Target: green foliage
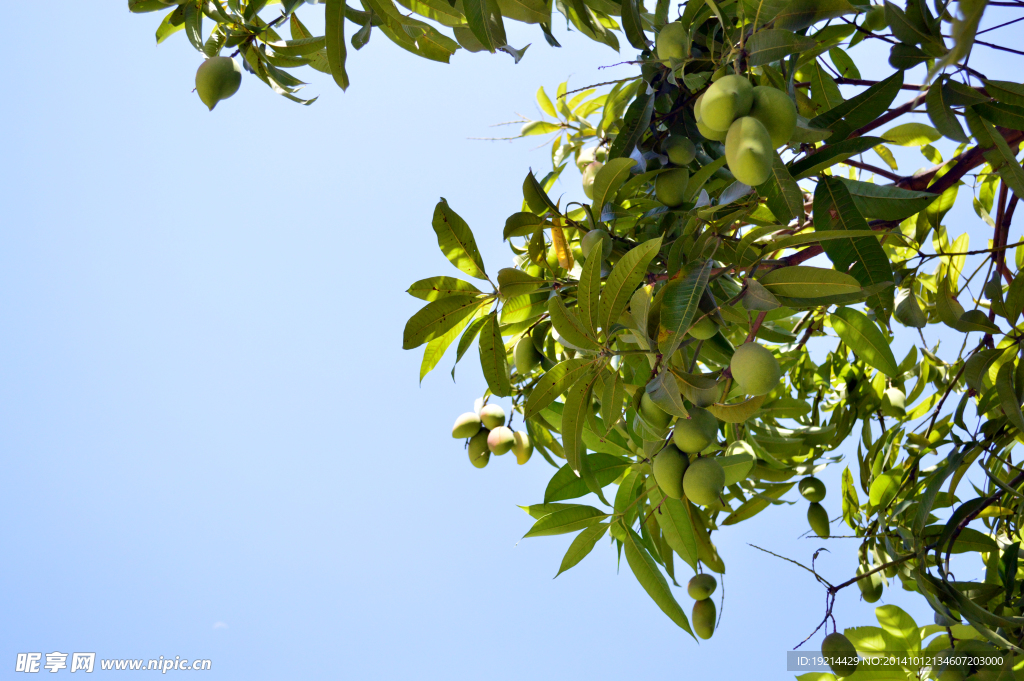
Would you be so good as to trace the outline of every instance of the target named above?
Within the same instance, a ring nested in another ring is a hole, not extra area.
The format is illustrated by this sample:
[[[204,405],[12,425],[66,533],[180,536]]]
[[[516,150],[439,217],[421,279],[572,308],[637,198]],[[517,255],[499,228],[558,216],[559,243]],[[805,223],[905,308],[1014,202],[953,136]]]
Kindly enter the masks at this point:
[[[156,30],[158,43],[179,32],[207,59],[227,52],[277,93],[301,103],[292,69],[309,65],[347,87],[345,21],[357,28],[348,43],[358,51],[376,30],[418,57],[447,62],[456,49],[523,54],[506,43],[506,20],[538,24],[549,43],[553,8],[586,37],[618,49],[618,30],[638,53],[638,71],[607,89],[537,91],[544,119],[524,122],[521,136],[549,135],[553,171],[542,177],[528,173],[502,232],[515,264],[489,276],[470,226],[442,198],[431,221],[444,257],[475,284],[446,274],[414,283],[408,293],[426,303],[406,323],[403,348],[425,347],[420,378],[431,372],[458,338],[455,363],[477,342],[487,401],[503,396],[526,424],[516,433],[478,409],[455,423],[474,466],[485,467],[493,450],[514,451],[521,465],[535,448],[555,469],[542,503],[524,508],[535,521],[526,537],[575,533],[558,574],[589,556],[606,535],[655,604],[687,633],[692,627],[672,589],[680,559],[696,572],[723,574],[726,564],[711,538],[729,527],[784,503],[799,478],[815,533],[830,536],[829,518],[840,517],[859,541],[858,562],[829,594],[856,584],[869,602],[896,584],[921,596],[949,629],[918,625],[893,605],[876,609],[880,627],[851,627],[829,644],[837,652],[1010,650],[1019,654],[1024,631],[1019,552],[1024,478],[1010,451],[1024,437],[1023,250],[1008,241],[1009,223],[1024,188],[1019,148],[1024,135],[1024,86],[959,66],[971,52],[987,2],[851,4],[845,0],[703,1],[645,7],[639,0],[544,2],[398,0],[362,0],[362,10],[327,0],[324,36],[311,35],[296,15],[297,2],[128,0],[132,12],[165,11]],[[873,32],[885,32],[892,74],[879,82],[860,81],[856,45]],[[956,201],[968,201],[993,238],[973,245],[944,221]],[[548,193],[569,165],[585,173],[587,203],[553,201]],[[950,554],[976,554],[983,581],[958,582],[949,570]],[[829,497],[807,478],[846,458],[841,491]],[[930,165],[901,175],[891,147],[918,148]],[[692,618],[699,636],[713,632],[714,605],[707,601]],[[931,73],[919,92],[904,84],[904,70],[925,62]],[[707,414],[715,427],[692,433],[696,414]],[[945,162],[934,145],[942,139],[957,148]],[[913,346],[901,360],[892,350],[896,338]],[[904,669],[911,677],[963,671]],[[592,495],[604,507],[564,502]],[[903,117],[923,106],[928,122]],[[854,77],[858,94],[839,90]],[[756,145],[756,163],[739,159]],[[692,453],[667,448],[673,438]]]

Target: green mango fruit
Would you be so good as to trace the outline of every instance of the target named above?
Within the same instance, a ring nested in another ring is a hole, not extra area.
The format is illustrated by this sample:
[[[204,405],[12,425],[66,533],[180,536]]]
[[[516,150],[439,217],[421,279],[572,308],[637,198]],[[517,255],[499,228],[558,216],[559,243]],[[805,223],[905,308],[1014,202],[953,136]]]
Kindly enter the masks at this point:
[[[885,390],[882,397],[881,410],[884,415],[890,416],[896,418],[902,418],[905,414],[905,393],[897,387],[892,387]]]
[[[533,446],[528,434],[524,431],[516,431],[514,434],[514,441],[511,451],[516,457],[518,465],[523,465],[528,462],[532,455],[533,451]]]
[[[491,430],[487,438],[487,445],[490,452],[498,456],[503,455],[510,451],[513,447],[515,443],[515,436],[512,430],[505,426],[499,426]]]
[[[801,480],[798,487],[800,493],[804,498],[810,502],[816,503],[821,501],[825,498],[827,490],[823,482],[819,479],[812,476],[808,476]]]
[[[487,444],[489,433],[488,429],[481,429],[478,433],[471,438],[468,445],[469,460],[476,468],[482,468],[486,466],[490,457],[490,451]]]
[[[714,130],[725,132],[729,130],[734,121],[739,118],[747,116],[753,104],[753,87],[747,79],[738,75],[725,75],[713,83],[704,94],[701,103],[701,119],[706,126]]]
[[[203,62],[197,70],[195,80],[197,93],[202,101],[212,111],[219,101],[229,98],[237,92],[240,86],[242,78],[242,69],[239,63],[230,57],[213,57]]]
[[[769,133],[773,149],[777,148],[787,143],[791,138],[796,128],[797,116],[797,110],[794,102],[784,91],[768,86],[755,86],[753,90],[753,102],[749,115],[762,123]]]
[[[687,198],[687,189],[689,182],[689,171],[683,168],[676,168],[660,173],[655,179],[655,195],[658,201],[670,207],[680,206]]]
[[[482,407],[480,411],[480,418],[485,428],[492,429],[504,425],[506,416],[502,406],[495,404],[489,404]]]
[[[737,180],[752,187],[761,185],[770,177],[774,154],[774,148],[769,132],[761,122],[749,115],[737,119],[730,127],[726,137],[725,152],[728,167]]]
[[[727,131],[720,131],[714,130],[705,125],[702,120],[697,120],[696,123],[698,130],[705,139],[713,141],[725,141],[727,138]]]
[[[859,661],[855,647],[849,639],[837,631],[825,637],[820,646],[824,657],[831,658],[828,665],[836,675],[840,677],[850,676],[856,671]]]
[[[746,394],[754,396],[765,395],[777,386],[782,377],[782,372],[778,362],[770,350],[761,345],[754,342],[748,342],[736,349],[730,362],[730,369],[733,377]]]
[[[581,240],[581,249],[584,258],[588,258],[593,249],[600,244],[602,259],[607,258],[611,253],[613,247],[612,240],[608,232],[600,229],[593,229],[583,236]]]
[[[580,151],[576,159],[576,165],[581,173],[585,170],[586,166],[596,161],[603,163],[607,157],[607,149],[603,147],[590,147]]]
[[[597,174],[603,166],[603,163],[595,161],[586,166],[582,175],[582,183],[584,192],[587,197],[592,200],[593,198],[593,186]]]
[[[471,437],[478,433],[481,427],[481,419],[475,412],[469,412],[458,416],[452,430],[452,437],[458,439],[462,439]]]
[[[663,26],[656,36],[656,52],[659,60],[667,61],[671,59],[682,60],[686,57],[686,47],[688,40],[687,31],[682,24],[673,22]]]
[[[654,403],[646,392],[641,396],[640,408],[640,412],[643,418],[652,426],[659,430],[667,428],[672,418],[670,414],[661,409],[658,405]]]
[[[830,530],[828,514],[822,506],[818,503],[811,503],[808,508],[807,517],[810,527],[819,537],[827,539],[830,535]]]
[[[704,317],[687,331],[689,336],[700,340],[707,340],[718,334],[718,326],[711,317]]]
[[[716,615],[716,607],[714,603],[711,599],[697,600],[692,609],[691,619],[694,631],[699,637],[706,640],[711,638],[714,632]]]
[[[861,25],[866,30],[874,32],[882,30],[887,27],[888,23],[885,15],[884,6],[878,5],[872,5],[870,9],[866,12]]]
[[[673,443],[681,450],[688,453],[696,453],[702,451],[712,443],[717,441],[719,424],[717,419],[707,410],[697,407],[688,408],[689,418],[677,420],[673,436]]]
[[[519,340],[516,345],[514,351],[514,359],[517,370],[521,376],[529,375],[540,363],[541,358],[539,353],[536,349],[531,337],[527,336]]]
[[[690,464],[683,478],[683,485],[685,496],[695,504],[705,506],[717,503],[725,484],[725,473],[720,463],[713,458],[699,458]]]
[[[863,599],[868,603],[873,603],[879,600],[882,594],[883,588],[883,580],[880,573],[874,573],[867,577],[856,582],[862,594]],[[863,564],[857,568],[857,575],[863,575],[868,571]]]
[[[708,599],[714,592],[717,586],[717,582],[711,574],[707,573],[702,573],[695,576],[688,582],[687,589],[688,595],[695,600],[699,601]]]
[[[681,166],[690,164],[695,158],[696,154],[696,150],[695,146],[691,140],[680,135],[670,135],[663,145],[663,150],[668,157],[671,163]]]
[[[683,477],[689,463],[688,457],[676,447],[670,444],[663,449],[654,456],[652,466],[654,478],[662,492],[669,497],[680,499],[683,495]]]

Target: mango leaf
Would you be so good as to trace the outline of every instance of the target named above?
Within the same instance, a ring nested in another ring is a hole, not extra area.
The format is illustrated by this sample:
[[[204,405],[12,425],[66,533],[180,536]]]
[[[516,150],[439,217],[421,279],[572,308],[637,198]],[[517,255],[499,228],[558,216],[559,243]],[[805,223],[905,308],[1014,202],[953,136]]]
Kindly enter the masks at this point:
[[[463,0],[463,7],[469,27],[475,37],[492,54],[498,48],[507,44],[505,32],[501,13],[496,0]]]
[[[503,241],[513,237],[518,237],[529,236],[545,226],[551,224],[546,219],[534,213],[528,212],[516,212],[507,219],[503,233]]]
[[[611,199],[629,176],[631,169],[638,163],[632,158],[615,158],[610,160],[598,171],[593,184],[593,211],[595,215],[601,215],[605,203]]]
[[[1019,196],[1024,194],[1024,170],[1016,159],[1015,152],[1010,149],[1002,135],[996,131],[984,117],[980,122],[986,129],[999,152],[1005,162],[999,169],[1000,178]]]
[[[345,0],[327,0],[325,8],[325,31],[327,59],[333,79],[342,90],[346,90],[349,84],[349,80],[345,68],[346,54],[347,50],[344,33],[344,22]],[[471,272],[466,272],[474,277]]]
[[[832,129],[832,135],[829,139],[832,144],[846,139],[851,133],[876,119],[888,109],[900,91],[903,81],[903,71],[901,70],[887,78],[873,85],[863,92],[814,118],[809,122],[810,126],[817,128]]]
[[[662,239],[660,236],[634,247],[619,260],[606,280],[600,299],[600,313],[601,327],[606,331],[614,324],[625,309],[634,292],[643,280],[648,266],[660,249]]]
[[[455,363],[452,369],[451,374],[454,382],[455,376],[455,369],[457,365],[478,335],[481,329],[487,320],[487,316],[479,316],[472,321],[460,339],[456,355]]]
[[[629,157],[635,147],[650,124],[654,109],[654,94],[642,95],[633,100],[626,111],[621,127],[610,148],[608,154],[608,160],[624,157]]]
[[[596,339],[600,322],[601,259],[598,254],[586,260],[582,267],[577,293],[577,308],[579,319],[591,337]]]
[[[855,155],[872,148],[885,141],[880,138],[876,137],[860,137],[823,146],[808,156],[790,165],[789,170],[792,176],[797,180],[812,176],[824,169],[841,162]]]
[[[471,230],[463,219],[449,207],[445,199],[441,198],[435,209],[432,221],[432,226],[437,236],[439,247],[450,262],[467,275],[480,279],[487,279],[482,260]]]
[[[750,397],[749,399],[739,403],[729,404],[713,404],[706,407],[717,419],[727,423],[743,423],[750,419],[760,408],[766,398],[765,395]]]
[[[755,456],[752,451],[746,451],[740,448],[729,448],[733,453],[725,456],[717,457],[717,461],[722,467],[725,473],[725,485],[730,485],[735,484],[747,478],[756,461]],[[738,441],[739,444],[746,445],[746,442]]]
[[[835,270],[800,265],[775,269],[762,276],[758,282],[774,295],[808,298],[846,294],[859,292],[862,287],[854,277]]]
[[[854,238],[822,242],[823,249],[838,271],[850,273],[865,287],[893,282],[892,268],[888,257],[876,238],[868,237]],[[814,197],[814,231],[851,230],[855,231],[867,229],[868,225],[857,209],[844,183],[836,177],[822,177],[816,187]],[[890,289],[869,299],[869,304],[881,318],[887,318],[893,306],[893,293]]]
[[[203,14],[200,8],[200,3],[196,0],[188,0],[184,5],[184,22],[186,34],[193,47],[202,52],[204,45],[202,37],[202,26]]]
[[[451,296],[463,296],[482,293],[475,286],[468,282],[453,277],[437,276],[420,280],[411,285],[407,291],[410,295],[423,300],[432,301]]]
[[[695,317],[712,269],[712,261],[708,259],[701,263],[695,263],[684,277],[671,281],[666,285],[662,301],[661,318],[661,325],[668,330],[669,337],[666,342],[664,354],[671,356],[682,342]]]
[[[462,295],[442,298],[429,303],[408,320],[403,333],[403,349],[411,349],[442,336],[450,329],[475,312],[478,307],[487,301],[474,296]]]
[[[480,332],[479,349],[481,368],[490,390],[496,396],[509,396],[511,392],[509,373],[504,346],[500,332],[497,314],[492,312],[482,327]]]
[[[846,0],[791,0],[776,16],[775,27],[798,31],[821,21],[857,12],[856,8]]]
[[[549,536],[574,532],[605,520],[609,516],[594,507],[582,505],[574,505],[570,507],[556,511],[540,518],[523,537]]]
[[[526,513],[536,520],[538,520],[557,511],[584,506],[579,504],[547,503],[549,504],[536,504],[528,506],[518,506]]]
[[[920,651],[921,639],[920,630],[911,616],[895,605],[885,605],[875,608],[875,613],[881,627],[892,639],[896,644],[899,650],[905,650],[909,653],[913,654]]]
[[[524,411],[524,418],[528,420],[532,418],[545,408],[593,367],[595,360],[588,358],[572,358],[564,361],[556,365],[542,376],[527,399]]]
[[[450,329],[443,335],[428,342],[422,358],[419,379],[421,383],[423,379],[428,373],[434,369],[449,347],[471,320],[473,316],[467,316]]]
[[[874,322],[861,312],[853,308],[843,307],[830,314],[830,321],[837,334],[854,352],[862,360],[891,378],[896,378],[899,374],[896,361],[888,341]]]
[[[596,350],[600,347],[595,339],[587,329],[574,311],[567,308],[559,295],[553,295],[548,302],[548,310],[553,327],[560,337],[563,345],[567,345],[576,349],[589,350]]]
[[[935,128],[944,136],[961,143],[966,143],[968,138],[951,106],[946,95],[946,91],[941,82],[949,77],[945,77],[933,84],[929,89],[925,99],[927,113]]]
[[[561,425],[562,443],[565,457],[568,464],[577,475],[581,474],[585,449],[582,442],[582,434],[584,423],[591,410],[591,392],[600,372],[593,371],[581,378],[568,390],[562,412],[562,421]]]
[[[547,311],[547,293],[542,292],[538,293],[522,295],[507,299],[501,307],[500,320],[503,325],[513,324],[537,318]]]
[[[529,209],[538,215],[544,215],[548,210],[554,215],[558,215],[558,209],[555,203],[552,202],[545,189],[536,178],[530,168],[523,184],[523,189],[524,199]]]
[[[745,48],[748,54],[748,66],[754,66],[771,63],[791,54],[806,51],[816,46],[816,41],[812,38],[796,34],[792,31],[783,29],[763,29],[756,32],[748,38],[745,44]]]
[[[892,128],[881,135],[884,140],[902,146],[923,146],[939,139],[943,136],[934,128],[920,122],[909,122]]]
[[[497,277],[498,285],[502,298],[508,299],[531,293],[548,283],[544,280],[530,275],[516,268],[504,268],[498,271]]]
[[[649,496],[652,506],[659,508],[656,516],[658,525],[662,530],[666,544],[696,571],[698,556],[696,539],[692,522],[683,501],[664,496],[651,477],[647,480]]]
[[[724,525],[732,525],[743,521],[752,517],[768,507],[771,503],[770,499],[776,499],[790,489],[796,482],[791,482],[774,486],[757,496],[743,503],[730,514],[721,524]]]
[[[571,466],[565,464],[552,477],[545,490],[544,497],[545,503],[560,501],[582,497],[589,492],[587,485],[573,470]],[[586,454],[588,468],[592,471],[600,487],[613,483],[631,463],[628,459],[600,452]]]
[[[803,193],[778,153],[775,151],[771,171],[767,181],[755,188],[760,197],[765,198],[769,209],[778,220],[783,223],[788,223],[804,213],[803,200]]]
[[[1024,434],[1024,414],[1021,410],[1020,401],[1014,388],[1013,381],[1014,362],[1010,361],[1003,364],[999,369],[996,380],[996,387],[1002,409],[1007,418],[1020,432]]]
[[[647,49],[648,45],[648,41],[643,31],[644,24],[640,14],[640,9],[643,5],[637,0],[622,0],[621,5],[621,14],[623,30],[630,44],[635,48],[641,50]]]
[[[609,526],[607,523],[601,523],[584,529],[573,541],[567,551],[555,576],[556,577],[581,562],[592,550],[598,541],[603,537]]]
[[[693,635],[687,618],[683,610],[674,597],[669,586],[654,560],[643,546],[643,541],[632,528],[626,528],[627,532],[624,544],[626,559],[631,569],[643,588],[663,612],[682,629]]]
[[[859,213],[864,217],[892,221],[900,221],[923,210],[938,197],[935,193],[906,190],[889,185],[884,185],[839,178],[846,187]]]
[[[988,372],[990,366],[1003,354],[1003,350],[997,349],[988,349],[976,353],[966,360],[964,371],[964,379],[968,387],[979,393],[983,391],[983,381]]]

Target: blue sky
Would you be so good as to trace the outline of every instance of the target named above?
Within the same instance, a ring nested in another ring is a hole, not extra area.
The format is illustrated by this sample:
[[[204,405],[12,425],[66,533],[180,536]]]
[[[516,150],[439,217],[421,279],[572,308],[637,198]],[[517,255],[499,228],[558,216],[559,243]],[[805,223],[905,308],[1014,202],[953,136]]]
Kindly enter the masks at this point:
[[[747,547],[749,541],[804,562],[824,541],[804,539],[806,501],[775,509],[715,536],[726,565],[724,619],[714,638],[698,645],[663,616],[604,542],[581,565],[552,581],[570,537],[519,540],[531,521],[515,504],[539,503],[552,470],[539,456],[522,468],[503,456],[481,471],[471,467],[449,427],[484,389],[479,370],[467,360],[450,380],[451,357],[418,386],[419,352],[401,351],[401,328],[420,303],[403,292],[413,280],[454,271],[438,250],[428,222],[441,195],[473,227],[490,271],[512,259],[500,236],[505,217],[518,209],[525,170],[549,166],[547,151],[526,140],[515,144],[472,141],[517,112],[538,116],[533,92],[570,77],[575,86],[631,75],[629,67],[596,69],[632,57],[559,30],[564,49],[549,49],[538,30],[511,28],[512,44],[534,43],[519,66],[506,56],[457,54],[449,67],[415,59],[378,35],[348,60],[352,86],[343,94],[322,74],[310,74],[317,104],[303,108],[274,95],[251,76],[211,114],[190,91],[200,58],[180,33],[156,48],[157,15],[130,15],[122,3],[56,3],[45,10],[20,2],[7,8],[13,69],[0,110],[4,130],[0,238],[0,472],[6,484],[0,499],[0,676],[6,677],[18,652],[96,652],[99,658],[208,657],[214,665],[204,678],[508,679],[621,678],[626,674],[785,678],[785,652],[813,631],[823,613],[824,593],[805,572]],[[856,540],[834,540],[817,565],[835,583],[853,574]],[[840,593],[835,613],[840,628],[873,623],[872,608],[849,588]],[[896,586],[881,601],[902,605],[926,624],[931,613]],[[948,223],[953,234],[981,225],[966,202]],[[839,515],[839,467],[826,472],[829,515]],[[555,191],[582,197],[574,173]]]

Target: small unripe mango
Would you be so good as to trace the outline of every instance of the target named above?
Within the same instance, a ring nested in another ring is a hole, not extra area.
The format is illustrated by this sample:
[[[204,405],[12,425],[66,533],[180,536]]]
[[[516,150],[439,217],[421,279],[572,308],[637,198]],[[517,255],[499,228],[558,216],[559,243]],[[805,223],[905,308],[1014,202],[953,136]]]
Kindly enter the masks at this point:
[[[528,434],[524,431],[516,431],[514,434],[514,440],[511,452],[516,456],[518,465],[523,465],[531,458],[533,451],[533,446]]]
[[[711,638],[715,629],[716,609],[714,602],[710,599],[705,599],[696,601],[693,608],[691,618],[694,631],[699,637],[706,640]]]
[[[604,162],[607,156],[607,149],[600,147],[589,147],[581,151],[576,160],[577,167],[581,173],[585,170],[586,166],[595,161]]]
[[[485,428],[492,429],[504,425],[506,416],[502,406],[495,404],[490,404],[483,406],[480,410],[480,418]]]
[[[683,477],[689,462],[688,457],[671,443],[654,456],[652,469],[655,480],[664,495],[677,499],[683,498]]]
[[[733,122],[738,118],[747,116],[753,104],[753,87],[747,79],[738,75],[725,75],[713,83],[704,94],[701,103],[701,119],[706,126],[716,131],[728,131]]]
[[[864,600],[869,603],[873,603],[879,600],[882,594],[883,588],[883,581],[880,573],[877,572],[856,582],[862,594]],[[868,571],[863,564],[857,568],[857,575],[863,575]]]
[[[595,179],[598,173],[603,166],[603,163],[595,161],[587,165],[582,174],[582,183],[584,192],[588,199],[593,199],[593,188]]]
[[[688,408],[689,418],[677,420],[673,436],[673,442],[681,451],[689,453],[696,453],[701,451],[717,440],[718,432],[718,421],[711,413],[704,409],[696,407]]]
[[[669,207],[675,207],[681,205],[687,199],[687,189],[689,182],[689,171],[683,168],[668,170],[659,174],[655,181],[655,193],[657,200]]]
[[[713,594],[717,587],[717,583],[714,577],[708,573],[702,573],[692,577],[687,586],[688,595],[695,600],[699,601],[708,599]]]
[[[540,355],[536,349],[531,337],[527,336],[519,340],[514,349],[514,357],[516,368],[520,375],[524,376],[532,372],[540,363]]]
[[[208,59],[201,64],[197,71],[195,80],[197,93],[202,101],[211,111],[219,101],[229,98],[236,93],[240,86],[242,78],[242,70],[240,64],[230,57],[214,57]]]
[[[470,439],[468,446],[469,461],[477,468],[482,468],[486,466],[489,460],[490,455],[490,451],[487,444],[489,433],[488,429],[482,429]]]
[[[782,376],[781,368],[773,354],[766,348],[754,342],[748,342],[736,349],[730,363],[730,369],[733,377],[746,394],[754,396],[767,394],[778,384]]]
[[[866,13],[862,22],[862,27],[870,32],[879,31],[887,27],[887,23],[884,6],[879,5],[873,5]]]
[[[671,163],[681,166],[690,164],[694,160],[696,153],[696,148],[692,141],[687,138],[680,135],[671,135],[664,144],[663,148]]]
[[[613,245],[611,237],[605,230],[597,229],[593,229],[583,236],[581,240],[581,246],[583,257],[588,258],[595,247],[600,246],[602,259],[607,258],[611,253]]]
[[[797,113],[796,107],[792,99],[783,91],[769,86],[755,86],[753,90],[753,102],[749,115],[762,123],[769,133],[773,149],[777,148],[788,142],[796,129]]]
[[[686,57],[687,32],[681,23],[672,22],[663,26],[656,36],[656,51],[659,60],[666,61],[671,59],[682,60]]]
[[[469,412],[461,415],[457,418],[452,430],[452,434],[453,438],[460,439],[468,438],[478,433],[481,427],[481,419],[475,412]]]
[[[515,436],[512,430],[505,426],[500,426],[491,430],[487,438],[487,445],[491,453],[499,456],[504,454],[511,450],[515,443]]]
[[[700,340],[706,340],[711,338],[718,333],[718,325],[709,317],[704,317],[688,330],[688,334],[693,337]]]
[[[737,119],[730,127],[726,139],[725,151],[728,167],[738,181],[753,187],[764,183],[770,177],[774,149],[769,132],[761,122],[749,115]]]
[[[713,458],[700,458],[690,464],[684,476],[683,483],[685,496],[695,504],[706,506],[717,503],[725,483],[725,474],[721,465]]]
[[[828,515],[824,508],[818,503],[811,503],[808,508],[807,517],[810,527],[819,537],[827,539],[830,535],[830,528]]]
[[[817,503],[823,500],[826,495],[826,488],[823,482],[819,479],[813,476],[808,476],[801,480],[798,488],[801,495],[808,501]]]
[[[829,666],[837,676],[844,677],[852,675],[856,670],[859,663],[855,647],[849,639],[837,631],[825,637],[821,645],[822,656],[835,659],[829,660]]]
[[[640,404],[640,413],[646,422],[655,428],[660,430],[667,428],[672,419],[671,415],[660,408],[645,392],[642,396]]]

